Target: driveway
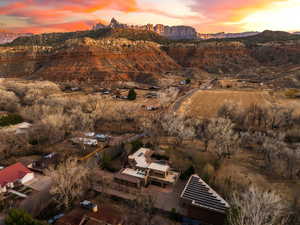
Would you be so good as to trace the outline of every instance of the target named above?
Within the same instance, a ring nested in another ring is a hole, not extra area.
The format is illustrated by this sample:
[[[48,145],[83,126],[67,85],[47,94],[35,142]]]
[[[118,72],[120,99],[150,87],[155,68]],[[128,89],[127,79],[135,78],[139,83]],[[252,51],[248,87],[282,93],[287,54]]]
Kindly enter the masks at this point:
[[[23,209],[34,216],[37,216],[42,210],[48,206],[52,198],[52,195],[50,194],[50,190],[52,182],[50,177],[44,176],[37,174],[35,174],[35,178],[31,181],[25,184],[25,186],[31,187],[33,189],[37,191],[33,193],[20,203],[20,208]]]
[[[35,175],[34,179],[26,183],[25,186],[27,186],[37,191],[42,191],[48,188],[51,184],[51,182],[52,182],[50,177],[45,176],[35,173]]]

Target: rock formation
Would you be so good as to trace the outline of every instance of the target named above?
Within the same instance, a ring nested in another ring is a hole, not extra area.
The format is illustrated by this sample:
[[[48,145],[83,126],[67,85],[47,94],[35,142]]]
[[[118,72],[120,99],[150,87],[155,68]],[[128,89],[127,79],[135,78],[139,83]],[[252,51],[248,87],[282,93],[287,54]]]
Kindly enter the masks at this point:
[[[198,68],[211,73],[224,74],[236,74],[248,69],[267,66],[272,67],[280,67],[296,65],[300,65],[300,41],[298,40],[271,42],[261,43],[257,46],[257,42],[248,40],[248,42],[234,41],[224,41],[206,42],[195,44],[172,44],[167,47],[166,48],[167,53],[179,64],[184,67]]]
[[[226,74],[230,76],[237,76],[242,73],[250,77],[261,75],[251,71],[260,68],[274,68],[275,73],[279,71],[285,72],[285,68],[300,68],[300,36],[287,33],[266,31],[258,35],[239,39],[239,41],[220,40],[216,41],[175,42],[165,41],[157,33],[140,30],[133,31],[129,29],[103,29],[97,30],[80,32],[45,34],[19,38],[12,43],[0,47],[0,77],[22,77],[36,79],[44,79],[58,81],[68,80],[91,81],[116,81],[123,80],[154,84],[165,74],[169,72],[180,71],[184,67],[216,74]],[[266,77],[273,74],[266,73]]]
[[[120,28],[122,29],[126,28],[138,30],[142,30],[155,32],[162,36],[166,37],[166,38],[175,40],[192,39],[197,39],[197,33],[195,29],[195,28],[188,26],[166,26],[162,24],[158,24],[154,26],[153,24],[148,24],[143,26],[133,25],[129,25],[120,23],[114,18],[113,18],[108,26],[104,26],[103,24],[97,24],[92,28],[95,30],[100,29],[111,28],[116,29]]]
[[[37,45],[21,46],[0,47],[0,77],[26,77],[51,80],[55,81],[72,80],[86,81],[90,80],[103,81],[107,80],[111,81],[126,80],[155,84],[157,75],[167,71],[178,70],[180,67],[174,60],[161,50],[159,45],[153,42],[137,41],[130,41],[126,39],[122,39],[106,38],[99,40],[88,38],[81,38],[77,39],[70,39],[61,44],[48,46]]]
[[[154,31],[161,35],[166,37],[170,39],[178,40],[189,39],[197,39],[197,34],[196,30],[192,27],[188,26],[171,26],[157,25],[154,27]]]
[[[4,31],[0,31],[0,44],[10,43],[11,42],[17,38],[19,37],[30,36],[34,34],[26,33],[16,33]]]
[[[203,39],[215,39],[232,38],[239,38],[253,36],[259,34],[259,32],[250,32],[234,33],[228,33],[222,32],[220,33],[210,34],[206,34],[198,33],[198,38]]]

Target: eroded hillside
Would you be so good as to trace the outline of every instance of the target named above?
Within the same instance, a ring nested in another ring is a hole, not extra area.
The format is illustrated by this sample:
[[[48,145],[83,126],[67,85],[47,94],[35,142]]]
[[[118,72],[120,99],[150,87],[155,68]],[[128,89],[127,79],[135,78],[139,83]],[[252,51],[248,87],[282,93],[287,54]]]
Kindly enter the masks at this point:
[[[132,41],[125,39],[114,39],[112,38],[97,40],[89,38],[82,38],[78,39],[70,39],[56,46],[50,45],[35,45],[13,46],[0,47],[0,70],[2,76],[35,78],[37,79],[41,78],[58,81],[69,80],[115,80],[134,80],[140,82],[155,83],[155,77],[157,73],[162,73],[166,71],[175,70],[181,68],[178,64],[164,52],[161,50],[159,45],[153,42],[141,41]]]
[[[124,29],[103,29],[103,30],[63,33],[57,33],[37,35],[30,37],[19,38],[10,44],[0,46],[0,76],[7,77],[19,77],[37,79],[46,79],[55,81],[76,80],[84,82],[96,80],[101,81],[112,81],[121,80],[155,84],[166,74],[175,74],[185,76],[190,73],[181,73],[185,70],[201,71],[221,78],[225,76],[254,81],[258,83],[267,83],[279,88],[290,87],[300,87],[299,71],[300,59],[300,44],[299,35],[292,35],[288,33],[267,31],[255,36],[237,39],[224,39],[220,40],[176,42],[168,40],[153,32]],[[194,79],[202,76],[193,74]]]

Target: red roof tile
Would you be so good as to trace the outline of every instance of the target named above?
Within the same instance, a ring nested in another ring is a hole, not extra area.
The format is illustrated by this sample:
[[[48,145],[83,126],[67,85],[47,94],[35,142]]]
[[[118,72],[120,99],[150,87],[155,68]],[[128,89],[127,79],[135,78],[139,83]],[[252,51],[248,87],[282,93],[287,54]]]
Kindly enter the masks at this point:
[[[20,179],[21,179],[26,175],[29,173],[33,173],[31,171],[22,164],[21,163],[17,163],[10,166],[9,166],[2,170],[0,170],[0,186],[4,186],[8,183],[15,182]]]

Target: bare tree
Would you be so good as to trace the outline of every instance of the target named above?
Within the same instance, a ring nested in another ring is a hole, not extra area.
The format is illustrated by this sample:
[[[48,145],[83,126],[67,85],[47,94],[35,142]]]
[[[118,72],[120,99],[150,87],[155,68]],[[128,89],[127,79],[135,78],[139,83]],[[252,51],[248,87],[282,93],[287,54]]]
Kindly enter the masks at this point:
[[[175,115],[177,114],[171,112],[163,115],[161,119],[161,124],[162,128],[168,135],[176,137],[179,141],[183,140],[184,139],[190,139],[195,137],[196,135],[196,129],[197,121],[192,120],[192,118],[188,118],[180,115]]]
[[[90,173],[89,169],[81,164],[79,164],[75,158],[70,158],[64,162],[59,165],[56,169],[51,168],[46,171],[46,175],[52,178],[53,183],[51,188],[50,193],[54,195],[57,202],[64,206],[65,208],[69,208],[72,202],[81,195],[88,186],[89,175]]]
[[[30,146],[28,142],[28,135],[24,134],[14,134],[16,133],[2,131],[1,133],[0,131],[0,159],[12,157],[11,156],[25,155],[28,154],[28,150],[30,149]]]
[[[210,138],[214,141],[215,145],[215,147],[213,150],[219,159],[222,159],[226,157],[226,156],[229,157],[235,153],[239,150],[239,146],[240,140],[239,135],[234,130],[234,124],[230,121],[232,120],[221,118],[217,118],[219,119],[213,119],[209,124],[207,128],[209,133]]]
[[[251,186],[249,189],[242,193],[235,192],[232,197],[231,202],[232,206],[229,215],[229,221],[231,225],[285,225],[289,215],[286,214],[287,208],[282,200],[279,195],[274,192],[269,192],[258,189],[257,187]]]
[[[268,113],[267,124],[270,129],[273,129],[287,127],[293,124],[293,110],[275,106],[272,106],[268,111]]]
[[[265,168],[269,171],[286,178],[292,179],[299,175],[300,171],[300,151],[299,147],[295,146],[289,146],[284,140],[286,136],[282,133],[275,133],[273,132],[271,136],[266,137],[262,149],[265,162]]]
[[[0,110],[6,110],[4,111],[14,112],[18,111],[20,107],[20,101],[18,97],[16,96],[14,92],[8,91],[5,90],[0,88]]]
[[[161,92],[159,92],[158,99],[162,108],[166,108],[174,101],[175,101],[179,93],[179,91],[178,89],[174,87],[171,87]]]
[[[132,214],[128,219],[128,224],[145,225],[150,225],[154,224],[152,222],[155,212],[155,206],[154,208],[155,203],[155,199],[150,195],[145,195],[139,194],[138,193],[137,198],[134,202],[133,207],[134,212]]]

